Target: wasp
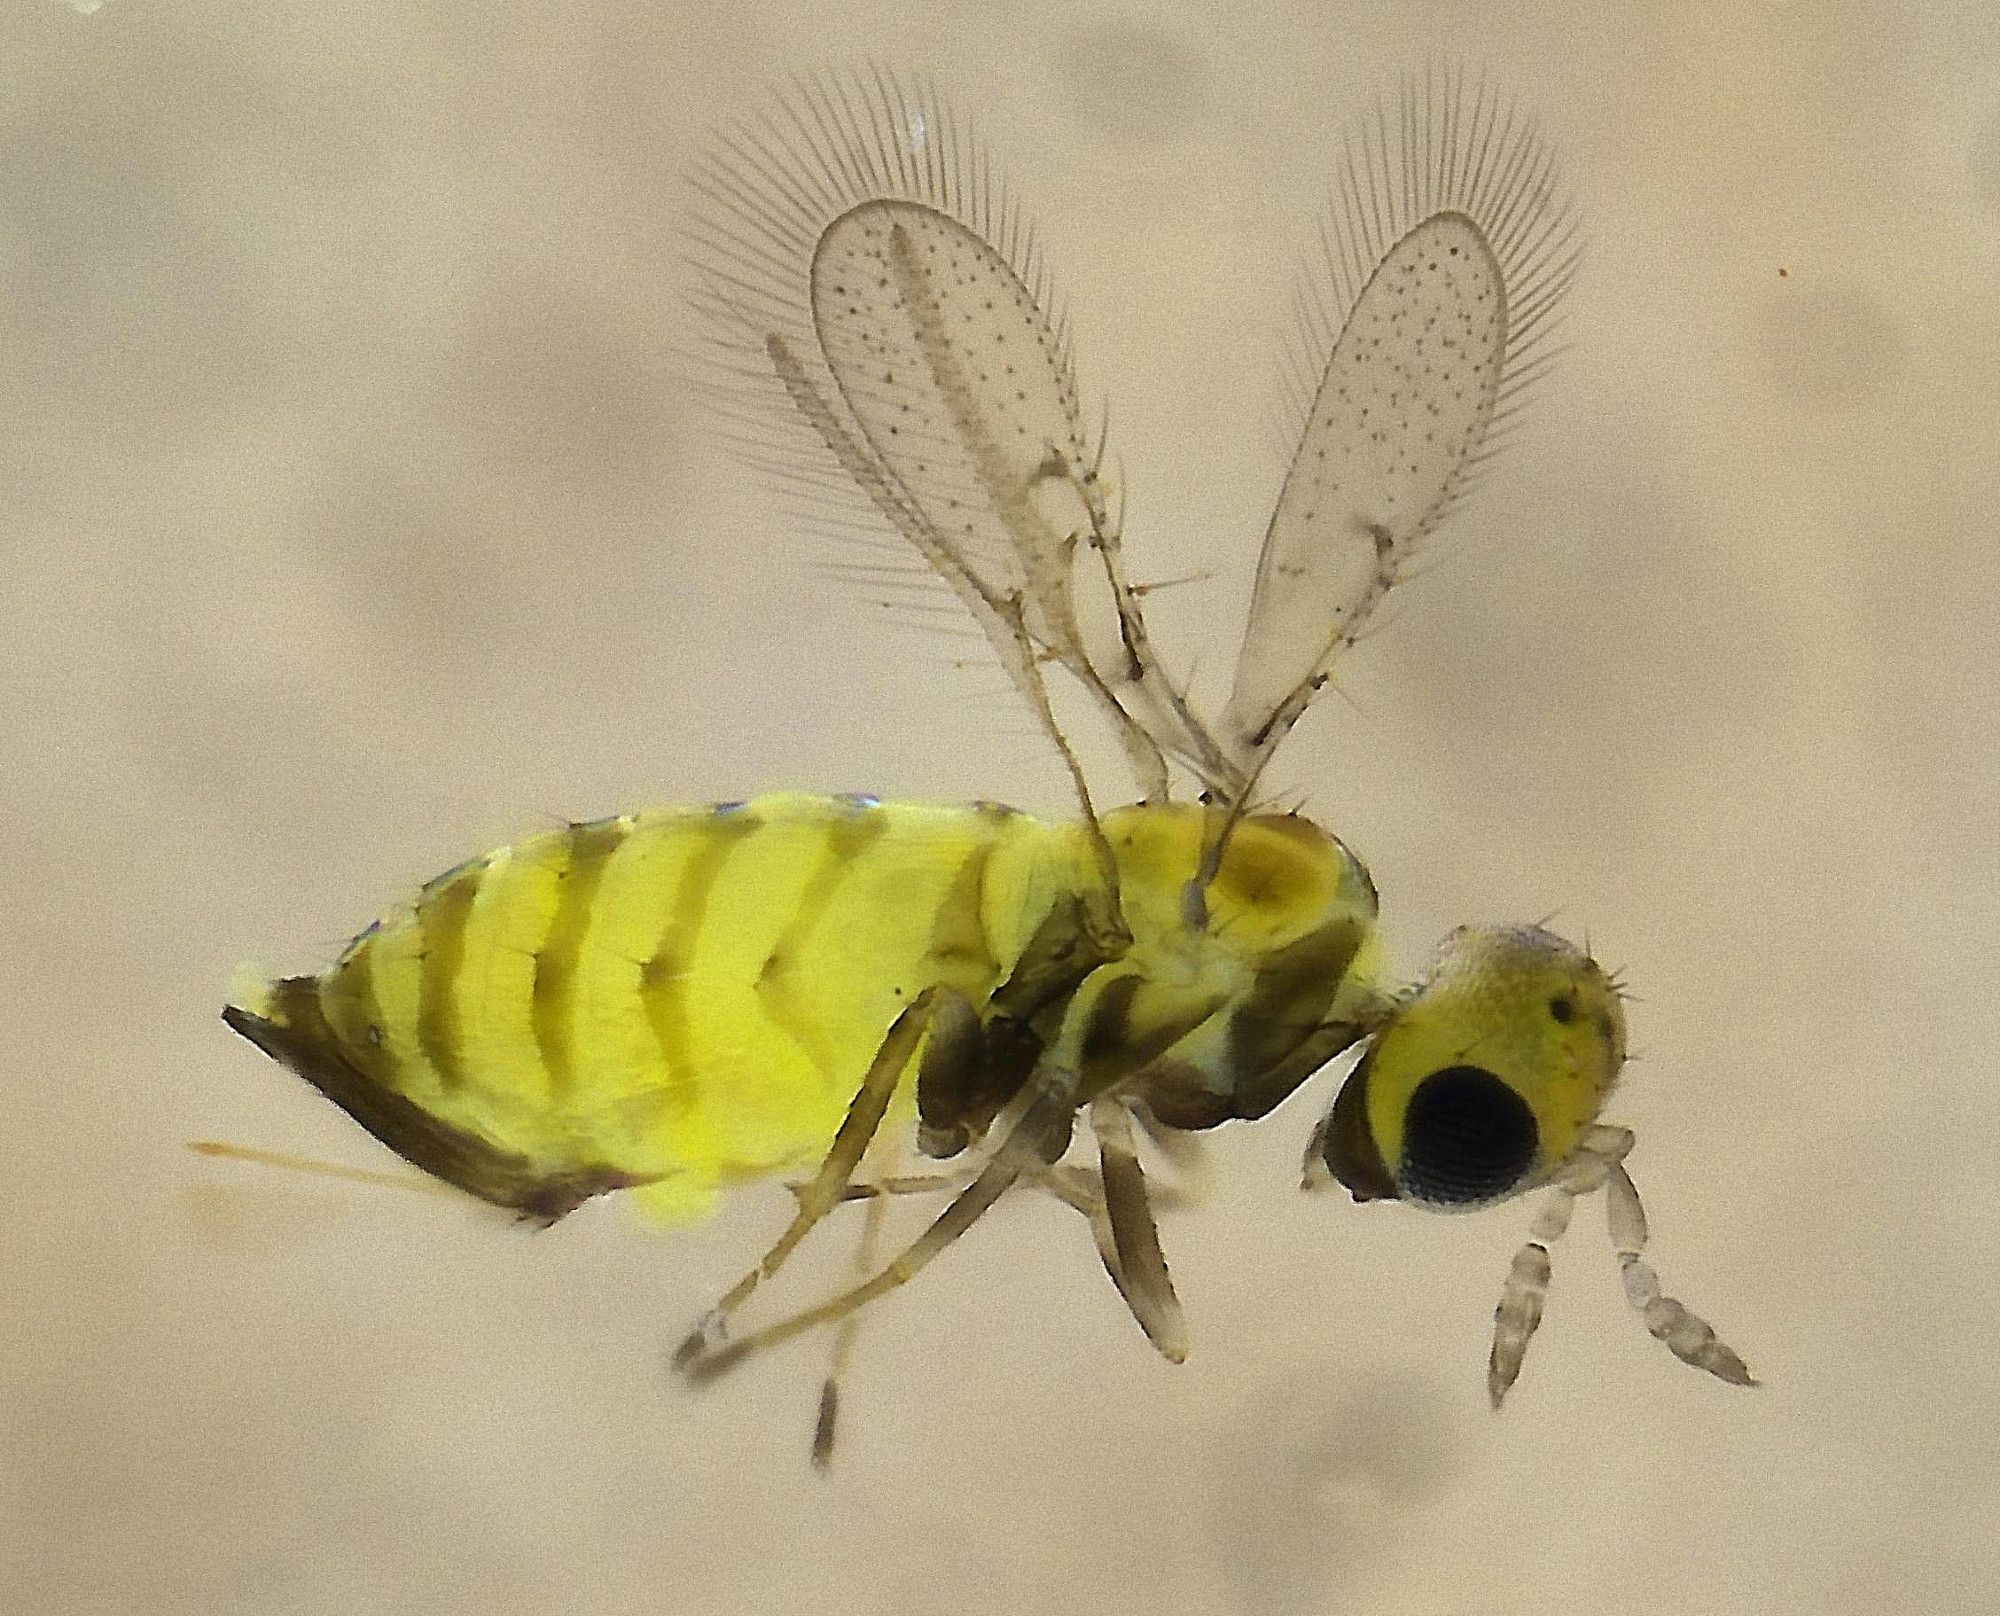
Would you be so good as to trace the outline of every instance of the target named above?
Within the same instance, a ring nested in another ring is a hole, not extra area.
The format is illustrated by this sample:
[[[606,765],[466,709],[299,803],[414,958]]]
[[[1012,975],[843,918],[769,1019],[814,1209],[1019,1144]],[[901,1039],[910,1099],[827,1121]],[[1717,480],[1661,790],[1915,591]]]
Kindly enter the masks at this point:
[[[797,1206],[770,1248],[689,1334],[676,1365],[706,1380],[777,1340],[835,1323],[912,1279],[1017,1188],[1049,1191],[1085,1218],[1108,1276],[1155,1348],[1179,1362],[1189,1337],[1159,1238],[1146,1158],[1172,1165],[1202,1131],[1263,1118],[1330,1061],[1358,1056],[1309,1141],[1306,1177],[1353,1195],[1455,1213],[1546,1192],[1501,1289],[1487,1373],[1495,1407],[1519,1374],[1575,1201],[1601,1192],[1627,1297],[1675,1356],[1729,1383],[1752,1384],[1744,1362],[1654,1277],[1626,1130],[1603,1120],[1627,1055],[1623,995],[1588,952],[1535,925],[1461,927],[1414,987],[1388,972],[1370,875],[1339,838],[1261,792],[1271,758],[1435,535],[1548,365],[1558,309],[1579,265],[1579,235],[1547,145],[1498,94],[1433,70],[1355,129],[1333,170],[1337,201],[1297,355],[1296,448],[1263,540],[1232,690],[1202,712],[1151,638],[1106,477],[1104,433],[1085,430],[1071,354],[1028,229],[969,127],[935,94],[879,73],[805,80],[720,138],[696,174],[694,277],[729,428],[828,524],[888,547],[849,564],[870,588],[903,589],[913,568],[974,623],[1072,781],[1077,816],[1052,822],[989,803],[949,807],[800,793],[637,813],[540,834],[459,865],[375,922],[318,974],[243,982],[223,1018],[417,1168],[484,1200],[548,1223],[596,1195],[625,1194],[668,1220],[697,1218],[734,1185],[783,1177]],[[736,1313],[837,1207],[906,1193],[942,1200],[921,1234],[827,1299],[745,1334]],[[1138,800],[1102,809],[1053,697],[1059,686],[1116,737]],[[829,1453],[838,1391],[827,1377],[815,1452]],[[896,1172],[911,1147],[935,1167]]]

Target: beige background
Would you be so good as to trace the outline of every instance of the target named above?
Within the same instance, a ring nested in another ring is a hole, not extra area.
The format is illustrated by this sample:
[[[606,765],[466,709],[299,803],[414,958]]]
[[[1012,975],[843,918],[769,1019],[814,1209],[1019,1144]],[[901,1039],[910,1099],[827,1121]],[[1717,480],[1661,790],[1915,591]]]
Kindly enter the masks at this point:
[[[9,1],[0,34],[0,825],[0,1198],[0,1607],[25,1612],[773,1611],[1984,1612],[1995,1604],[1996,1371],[1995,604],[2000,583],[2000,34],[1989,5],[1409,6],[873,5],[215,3]],[[1641,1062],[1621,1097],[1664,1271],[1770,1382],[1746,1394],[1675,1366],[1622,1309],[1594,1214],[1561,1253],[1550,1321],[1504,1417],[1483,1405],[1487,1317],[1525,1208],[1454,1221],[1298,1196],[1294,1164],[1325,1087],[1220,1142],[1212,1203],[1166,1229],[1198,1345],[1179,1371],[1147,1352],[1061,1209],[1028,1202],[993,1220],[864,1335],[837,1474],[803,1461],[822,1346],[808,1343],[696,1397],[662,1373],[663,1349],[775,1225],[783,1196],[747,1194],[707,1229],[664,1236],[603,1205],[535,1238],[472,1206],[196,1159],[181,1144],[206,1135],[375,1166],[371,1142],[214,1019],[232,964],[314,967],[390,897],[471,851],[566,817],[790,785],[1063,807],[1062,783],[992,672],[950,673],[953,643],[882,632],[711,440],[677,377],[680,177],[707,131],[791,71],[870,59],[932,73],[983,126],[1033,206],[1075,313],[1086,389],[1112,400],[1142,570],[1218,576],[1160,599],[1161,632],[1221,663],[1279,468],[1267,428],[1286,295],[1345,119],[1437,50],[1482,62],[1540,113],[1588,207],[1593,250],[1563,369],[1432,576],[1287,752],[1291,781],[1371,861],[1408,966],[1454,921],[1552,912],[1635,982]]]

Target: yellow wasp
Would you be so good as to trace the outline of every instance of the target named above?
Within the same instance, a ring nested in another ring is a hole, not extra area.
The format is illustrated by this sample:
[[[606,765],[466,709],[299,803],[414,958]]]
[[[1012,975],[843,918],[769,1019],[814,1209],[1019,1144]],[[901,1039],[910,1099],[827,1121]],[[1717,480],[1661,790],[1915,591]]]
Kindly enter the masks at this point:
[[[838,1320],[913,1277],[1017,1184],[1049,1190],[1086,1217],[1107,1271],[1149,1339],[1177,1362],[1188,1338],[1156,1232],[1140,1141],[1173,1161],[1190,1132],[1263,1116],[1342,1051],[1360,1056],[1310,1141],[1308,1175],[1372,1198],[1455,1212],[1549,1190],[1501,1291],[1487,1382],[1496,1406],[1519,1372],[1575,1199],[1602,1190],[1627,1296],[1673,1354],[1727,1381],[1750,1384],[1744,1363],[1654,1279],[1624,1129],[1600,1122],[1627,1050],[1619,988],[1584,951],[1532,925],[1460,928],[1413,990],[1386,978],[1372,881],[1354,853],[1304,816],[1261,809],[1258,787],[1275,750],[1418,556],[1545,362],[1554,313],[1577,265],[1576,235],[1545,144],[1494,94],[1432,72],[1347,140],[1319,296],[1307,300],[1294,456],[1267,528],[1232,693],[1218,715],[1199,713],[1152,643],[1033,246],[982,152],[945,104],[880,74],[809,81],[722,137],[698,172],[697,295],[742,433],[824,517],[854,519],[945,586],[979,627],[1073,779],[1080,818],[1053,824],[987,802],[948,808],[804,794],[641,812],[533,837],[458,866],[368,928],[320,974],[247,983],[223,1016],[412,1164],[486,1201],[552,1221],[599,1193],[626,1192],[669,1219],[697,1216],[729,1185],[791,1175],[797,1211],[770,1249],[687,1338],[677,1364],[705,1378],[765,1344]],[[844,1291],[751,1334],[732,1332],[734,1313],[835,1207],[892,1193],[939,1194],[944,1207],[914,1241]],[[1052,669],[1074,683],[1123,748],[1141,800],[1100,812],[1050,699]],[[910,1135],[941,1170],[898,1177],[884,1150]],[[817,1451],[830,1444],[835,1400],[829,1376]]]

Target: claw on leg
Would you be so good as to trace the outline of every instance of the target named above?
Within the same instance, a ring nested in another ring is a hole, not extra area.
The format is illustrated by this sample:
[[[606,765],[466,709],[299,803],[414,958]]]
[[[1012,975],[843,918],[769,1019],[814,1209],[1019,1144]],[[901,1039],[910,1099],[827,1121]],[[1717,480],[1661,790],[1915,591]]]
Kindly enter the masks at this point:
[[[676,1349],[671,1360],[676,1371],[685,1372],[694,1361],[719,1349],[727,1338],[726,1316],[720,1308],[711,1308],[698,1322]]]

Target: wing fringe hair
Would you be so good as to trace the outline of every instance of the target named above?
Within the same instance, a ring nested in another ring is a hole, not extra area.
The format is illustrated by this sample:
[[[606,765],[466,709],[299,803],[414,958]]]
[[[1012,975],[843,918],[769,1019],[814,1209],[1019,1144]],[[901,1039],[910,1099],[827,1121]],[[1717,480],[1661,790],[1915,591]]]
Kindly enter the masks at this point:
[[[1210,772],[1222,758],[1154,656],[1137,593],[1124,576],[1120,533],[1098,477],[1105,442],[1083,426],[1066,321],[1052,313],[1052,289],[1031,229],[973,132],[926,87],[909,88],[878,70],[855,78],[809,78],[721,139],[693,176],[704,205],[696,225],[694,302],[712,330],[712,392],[737,443],[819,519],[854,537],[857,494],[918,561],[956,593],[1082,782],[1055,723],[1040,670],[1053,662],[1077,678],[1112,723],[1145,796],[1166,795],[1168,755]],[[894,552],[868,559],[894,569]]]
[[[1281,378],[1297,446],[1265,540],[1232,697],[1220,729],[1231,757],[1252,779],[1328,677],[1338,655],[1359,638],[1392,588],[1412,574],[1412,561],[1508,438],[1525,400],[1556,359],[1559,307],[1581,264],[1579,218],[1560,187],[1553,153],[1530,122],[1483,80],[1435,62],[1348,132],[1320,232],[1320,263],[1295,295],[1295,333],[1285,352]]]
[[[914,614],[940,580],[970,616],[1059,751],[1092,823],[1089,787],[1051,708],[1043,670],[1060,665],[1108,718],[1146,799],[1167,795],[1170,761],[1188,768],[1227,813],[1196,886],[1205,884],[1279,743],[1499,446],[1554,357],[1558,307],[1580,261],[1578,229],[1541,136],[1485,82],[1434,63],[1353,129],[1337,162],[1318,269],[1303,285],[1281,375],[1298,444],[1266,533],[1232,694],[1217,726],[1199,720],[1157,656],[1124,566],[1120,522],[1100,479],[1106,433],[1084,428],[1069,337],[1031,227],[973,131],[925,85],[907,86],[882,71],[805,78],[721,137],[696,170],[692,301],[707,327],[709,397],[731,447],[769,474],[823,534],[849,547],[836,569],[892,608]]]

